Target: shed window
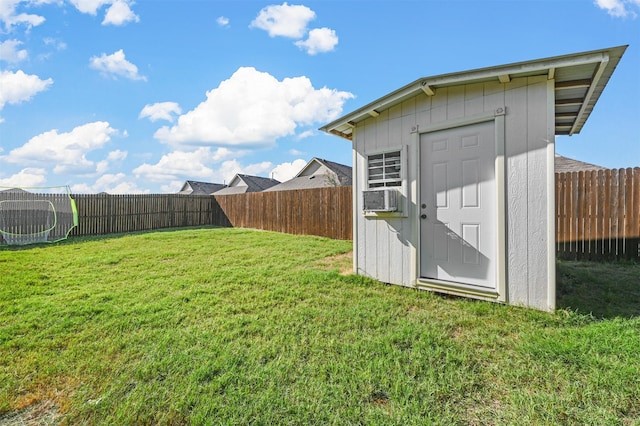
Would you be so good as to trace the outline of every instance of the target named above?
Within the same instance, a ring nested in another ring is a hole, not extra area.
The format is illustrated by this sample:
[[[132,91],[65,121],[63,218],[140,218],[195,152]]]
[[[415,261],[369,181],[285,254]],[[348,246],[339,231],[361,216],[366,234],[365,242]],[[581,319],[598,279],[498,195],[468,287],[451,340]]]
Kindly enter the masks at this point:
[[[368,188],[387,187],[396,187],[401,186],[402,181],[401,158],[401,151],[392,151],[368,156]]]

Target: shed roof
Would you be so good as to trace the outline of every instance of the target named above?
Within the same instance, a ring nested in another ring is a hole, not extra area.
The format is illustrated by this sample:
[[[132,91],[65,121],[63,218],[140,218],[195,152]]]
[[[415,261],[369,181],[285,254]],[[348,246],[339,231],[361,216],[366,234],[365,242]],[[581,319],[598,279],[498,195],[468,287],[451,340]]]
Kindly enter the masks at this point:
[[[570,135],[580,132],[626,49],[627,45],[571,54],[466,71],[421,78],[362,107],[320,128],[320,130],[351,140],[353,131],[357,123],[388,109],[420,93],[433,97],[439,88],[465,84],[495,81],[506,83],[515,78],[547,75],[547,79],[555,81],[555,135]]]
[[[232,179],[228,187],[221,189],[214,194],[217,195],[227,195],[251,192],[261,192],[264,190],[280,183],[280,182],[274,179],[256,176],[241,174],[236,174]]]

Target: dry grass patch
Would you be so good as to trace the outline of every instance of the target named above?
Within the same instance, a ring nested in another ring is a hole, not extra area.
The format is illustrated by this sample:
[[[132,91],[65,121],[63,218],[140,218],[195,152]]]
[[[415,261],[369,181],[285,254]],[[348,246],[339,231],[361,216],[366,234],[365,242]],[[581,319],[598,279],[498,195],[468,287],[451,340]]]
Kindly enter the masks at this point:
[[[43,401],[21,410],[8,413],[4,415],[0,415],[0,426],[37,426],[54,425],[58,424],[61,418],[59,407],[53,401]]]
[[[316,262],[314,266],[321,270],[332,271],[337,271],[341,275],[349,275],[353,273],[353,252],[351,251],[347,253],[342,253],[334,255],[328,256]]]

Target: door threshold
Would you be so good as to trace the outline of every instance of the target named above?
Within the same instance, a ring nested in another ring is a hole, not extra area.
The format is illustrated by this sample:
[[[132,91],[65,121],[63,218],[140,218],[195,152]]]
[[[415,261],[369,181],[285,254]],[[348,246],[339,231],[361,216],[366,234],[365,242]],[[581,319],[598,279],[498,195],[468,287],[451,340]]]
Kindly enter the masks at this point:
[[[475,286],[467,284],[426,278],[418,278],[416,283],[418,288],[446,293],[454,295],[467,296],[495,301],[502,301],[498,292],[494,289],[485,289]]]

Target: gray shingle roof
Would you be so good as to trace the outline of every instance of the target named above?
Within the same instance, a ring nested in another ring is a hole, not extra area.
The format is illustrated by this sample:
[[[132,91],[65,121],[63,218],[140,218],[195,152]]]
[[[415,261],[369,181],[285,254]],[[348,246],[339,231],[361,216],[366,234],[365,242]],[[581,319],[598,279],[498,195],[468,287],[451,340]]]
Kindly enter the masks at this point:
[[[240,174],[238,174],[232,179],[232,183],[237,177],[243,184],[239,185],[229,186],[216,192],[215,195],[227,195],[254,192],[261,192],[268,188],[269,188],[280,183],[279,181],[272,179],[263,177]]]
[[[555,154],[555,172],[576,172],[590,170],[603,170],[606,168],[599,166]]]
[[[306,189],[337,186],[352,186],[352,167],[338,163],[318,158],[312,158],[295,177],[265,190],[266,191],[278,191],[287,190]],[[319,170],[310,175],[306,173],[312,166],[316,166]],[[323,170],[318,165],[324,166]],[[328,168],[329,173],[325,172]]]
[[[341,186],[352,186],[352,167],[338,163],[323,159],[315,158],[319,161],[322,162],[325,166],[333,171],[337,174]]]
[[[187,180],[180,191],[178,192],[179,194],[194,195],[210,195],[219,190],[226,187],[226,185],[222,184],[195,181],[191,180]]]

